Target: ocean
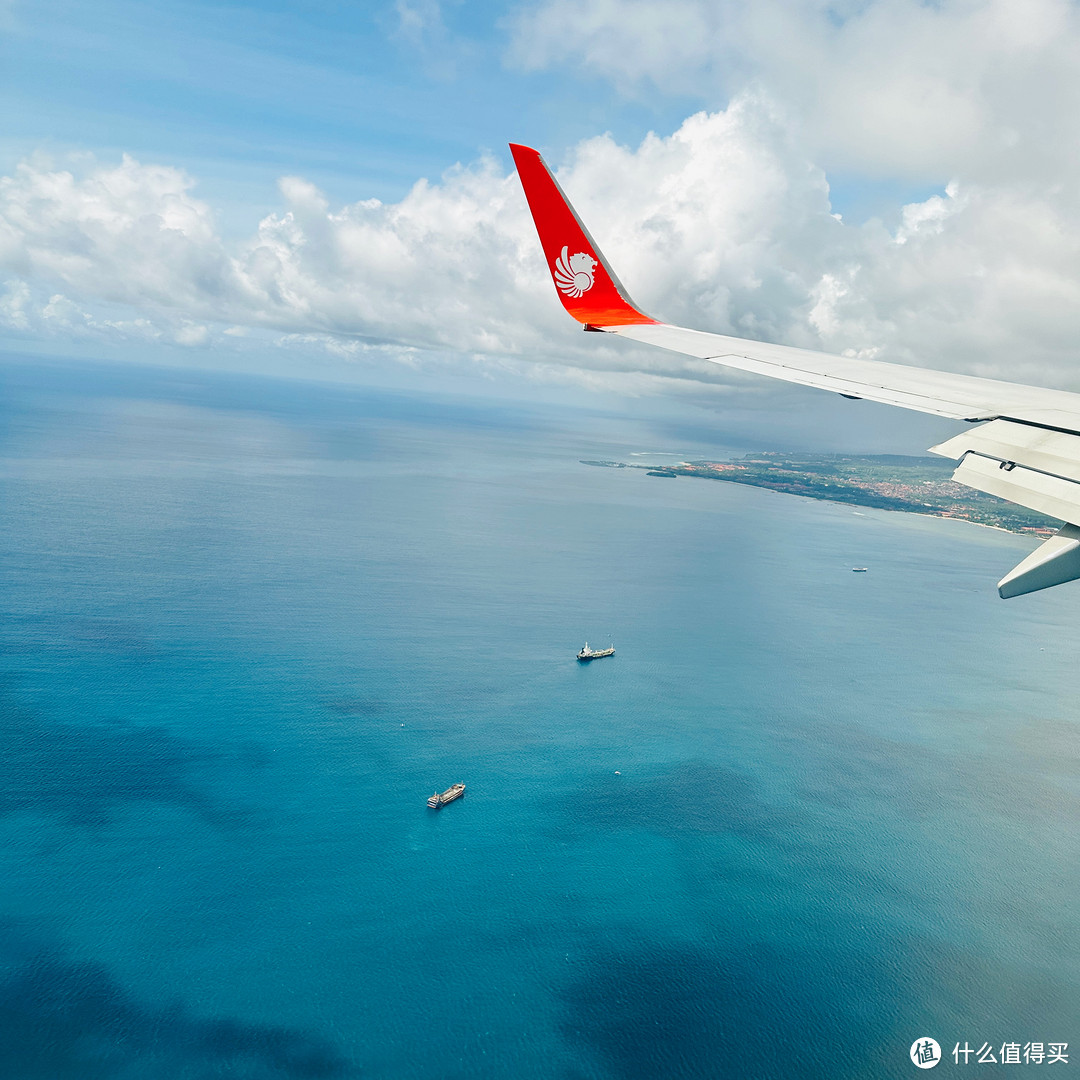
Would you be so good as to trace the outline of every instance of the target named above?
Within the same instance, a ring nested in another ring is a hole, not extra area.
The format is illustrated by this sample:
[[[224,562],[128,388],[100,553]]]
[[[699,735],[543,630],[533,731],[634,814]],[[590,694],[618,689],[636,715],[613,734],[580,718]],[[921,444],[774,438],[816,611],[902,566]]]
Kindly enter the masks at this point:
[[[1055,1077],[1080,1062],[1080,727],[1077,710],[1080,610],[1076,585],[1003,603],[992,585],[1033,546],[1025,539],[957,522],[834,505],[737,485],[582,466],[580,459],[640,460],[643,451],[709,458],[746,449],[605,413],[144,368],[10,363],[0,372],[0,1075],[13,1080],[164,1080],[340,1078],[534,1080],[912,1077],[912,1041],[935,1038],[945,1069]],[[1064,1042],[1069,1062],[1001,1063]],[[434,813],[425,798],[460,780],[466,797]],[[573,657],[585,640],[617,655],[582,666]]]

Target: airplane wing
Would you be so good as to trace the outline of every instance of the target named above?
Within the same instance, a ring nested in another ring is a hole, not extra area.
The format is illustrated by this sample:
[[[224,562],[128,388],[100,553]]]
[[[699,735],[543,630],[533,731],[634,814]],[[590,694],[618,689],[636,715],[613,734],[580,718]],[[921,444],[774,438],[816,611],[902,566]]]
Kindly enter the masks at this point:
[[[846,357],[693,330],[660,322],[648,316],[632,301],[537,151],[515,143],[510,146],[558,295],[566,310],[589,331],[609,333],[730,367],[833,392],[979,424],[936,446],[930,452],[958,460],[955,481],[1064,521],[1063,527],[998,583],[999,595],[1009,598],[1080,578],[1080,499],[1080,394],[909,366]]]

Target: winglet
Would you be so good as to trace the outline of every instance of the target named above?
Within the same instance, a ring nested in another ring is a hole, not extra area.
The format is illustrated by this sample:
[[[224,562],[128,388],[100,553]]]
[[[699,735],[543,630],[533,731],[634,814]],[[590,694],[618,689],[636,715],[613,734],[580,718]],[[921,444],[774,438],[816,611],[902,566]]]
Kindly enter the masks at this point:
[[[522,145],[509,144],[558,295],[568,313],[588,329],[630,325],[653,324],[657,321],[641,312],[629,297],[538,152]]]

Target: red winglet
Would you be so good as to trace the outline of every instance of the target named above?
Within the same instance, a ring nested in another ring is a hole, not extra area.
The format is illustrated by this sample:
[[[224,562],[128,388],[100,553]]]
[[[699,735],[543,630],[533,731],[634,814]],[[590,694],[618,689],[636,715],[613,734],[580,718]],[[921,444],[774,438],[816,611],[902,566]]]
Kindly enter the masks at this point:
[[[599,328],[638,324],[655,324],[655,320],[640,312],[629,297],[538,152],[522,145],[509,144],[559,298],[570,315],[583,324]]]

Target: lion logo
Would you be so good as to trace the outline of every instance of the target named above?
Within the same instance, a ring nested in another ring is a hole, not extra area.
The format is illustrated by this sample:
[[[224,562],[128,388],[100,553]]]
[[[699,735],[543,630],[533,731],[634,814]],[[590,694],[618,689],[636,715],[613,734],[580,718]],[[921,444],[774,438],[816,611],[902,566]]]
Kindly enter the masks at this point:
[[[568,256],[568,247],[564,246],[555,264],[554,276],[558,289],[567,296],[577,298],[592,288],[594,281],[594,270],[598,262],[588,254],[583,252]]]

